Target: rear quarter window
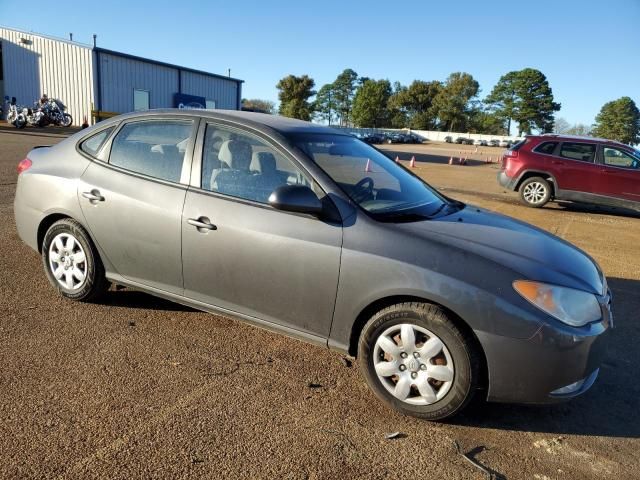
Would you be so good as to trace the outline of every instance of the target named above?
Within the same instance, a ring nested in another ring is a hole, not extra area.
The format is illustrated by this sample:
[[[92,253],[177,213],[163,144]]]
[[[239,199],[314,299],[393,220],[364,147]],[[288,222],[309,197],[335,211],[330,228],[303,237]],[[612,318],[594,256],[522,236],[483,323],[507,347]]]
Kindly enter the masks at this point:
[[[525,140],[522,140],[513,145],[509,150],[514,151],[518,151],[523,146],[530,141],[527,139],[523,139]]]
[[[549,155],[553,154],[553,153],[555,149],[558,144],[557,142],[544,142],[536,147],[533,152],[540,153]]]
[[[80,149],[84,152],[91,156],[95,157],[98,153],[108,138],[115,127],[109,127],[89,137],[80,144]]]

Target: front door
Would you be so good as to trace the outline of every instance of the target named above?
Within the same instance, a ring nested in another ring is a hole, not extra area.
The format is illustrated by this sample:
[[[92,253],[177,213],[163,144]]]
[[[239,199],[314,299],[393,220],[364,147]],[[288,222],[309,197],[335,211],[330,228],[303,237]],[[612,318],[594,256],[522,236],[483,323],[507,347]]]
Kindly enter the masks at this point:
[[[267,138],[225,126],[210,124],[201,128],[201,163],[194,160],[194,175],[200,188],[192,188],[187,192],[182,220],[184,281],[185,295],[207,304],[318,337],[328,337],[337,291],[342,238],[342,228],[340,224],[323,221],[311,216],[280,211],[268,205],[268,197],[275,188],[284,184],[307,184],[322,196],[320,189],[290,156],[274,147]]]
[[[602,155],[601,176],[596,193],[617,199],[640,202],[640,159],[621,149],[607,146],[602,146]]]
[[[126,279],[148,286],[178,294],[182,293],[181,234],[181,216],[186,192],[192,140],[195,135],[194,121],[181,119],[131,121],[121,127],[111,143],[107,162],[93,161],[82,176],[78,188],[78,196],[85,219],[94,239],[117,273]]]

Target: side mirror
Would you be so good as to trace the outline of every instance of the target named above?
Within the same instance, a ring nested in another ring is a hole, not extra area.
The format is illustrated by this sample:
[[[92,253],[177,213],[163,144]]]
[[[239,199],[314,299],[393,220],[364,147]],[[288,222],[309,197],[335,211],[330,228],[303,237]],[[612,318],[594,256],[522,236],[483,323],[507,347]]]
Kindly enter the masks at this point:
[[[268,200],[271,206],[279,210],[294,212],[311,214],[316,216],[323,212],[323,204],[310,187],[302,185],[282,185],[274,190],[271,194]]]

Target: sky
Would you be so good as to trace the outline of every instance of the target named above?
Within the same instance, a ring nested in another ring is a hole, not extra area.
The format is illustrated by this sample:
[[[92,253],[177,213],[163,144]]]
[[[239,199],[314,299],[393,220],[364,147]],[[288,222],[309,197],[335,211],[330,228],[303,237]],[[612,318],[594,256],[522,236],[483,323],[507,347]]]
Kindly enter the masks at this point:
[[[75,41],[91,43],[94,32],[101,47],[221,74],[231,68],[231,76],[244,80],[243,97],[277,101],[276,82],[288,74],[307,74],[315,80],[317,89],[333,80],[344,68],[352,68],[361,76],[400,82],[405,85],[414,80],[444,80],[451,72],[467,71],[481,84],[480,99],[488,94],[503,73],[528,67],[539,69],[547,76],[555,98],[563,106],[556,115],[572,123],[592,124],[603,103],[628,95],[640,106],[640,0],[543,0],[524,2],[511,0],[387,1],[324,0],[320,1],[210,1],[182,0],[178,2],[139,0],[101,2],[99,9],[90,1],[30,1],[0,0],[0,25],[65,38],[73,31]]]

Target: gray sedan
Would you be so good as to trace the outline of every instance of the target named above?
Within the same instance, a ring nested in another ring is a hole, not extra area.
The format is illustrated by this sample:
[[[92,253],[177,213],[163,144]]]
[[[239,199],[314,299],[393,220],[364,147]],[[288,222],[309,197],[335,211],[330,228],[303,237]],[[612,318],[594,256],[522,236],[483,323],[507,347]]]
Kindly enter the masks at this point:
[[[546,403],[570,398],[585,392],[595,381],[612,316],[606,279],[596,263],[578,248],[533,226],[448,198],[368,144],[333,129],[270,115],[243,112],[158,110],[115,117],[80,132],[53,147],[34,149],[21,163],[14,207],[18,232],[23,241],[41,254],[47,278],[63,297],[80,301],[97,301],[111,283],[128,286],[202,310],[224,314],[357,357],[365,379],[378,398],[404,413],[435,421],[458,413],[475,395],[497,402]]]

